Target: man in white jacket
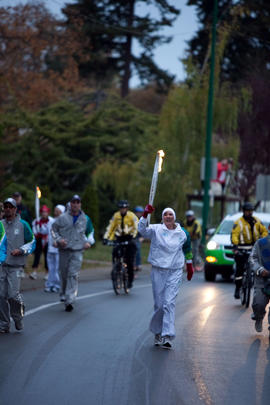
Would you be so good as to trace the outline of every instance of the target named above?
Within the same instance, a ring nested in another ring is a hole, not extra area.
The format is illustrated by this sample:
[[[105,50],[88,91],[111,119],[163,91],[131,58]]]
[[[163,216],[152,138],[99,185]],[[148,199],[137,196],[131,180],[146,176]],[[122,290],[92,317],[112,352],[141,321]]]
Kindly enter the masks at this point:
[[[175,336],[175,305],[178,292],[181,281],[185,260],[186,258],[187,266],[187,279],[191,280],[193,273],[191,246],[189,234],[179,224],[175,222],[176,216],[173,208],[165,208],[162,213],[162,219],[163,223],[160,224],[148,225],[147,219],[147,215],[153,212],[154,208],[150,205],[147,205],[139,222],[138,230],[143,237],[151,240],[150,250],[148,260],[152,265],[151,277],[154,301],[154,312],[150,324],[150,330],[155,336],[155,345],[163,348],[170,349],[172,340]]]

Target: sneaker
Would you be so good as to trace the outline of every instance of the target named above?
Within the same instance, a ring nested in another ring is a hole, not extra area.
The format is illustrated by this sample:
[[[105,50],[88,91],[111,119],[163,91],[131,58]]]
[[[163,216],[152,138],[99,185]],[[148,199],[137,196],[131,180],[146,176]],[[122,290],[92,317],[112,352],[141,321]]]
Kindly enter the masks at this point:
[[[60,302],[65,302],[66,300],[65,296],[66,295],[62,294],[60,296]]]
[[[15,322],[15,326],[16,330],[20,331],[21,330],[24,328],[23,321],[21,320],[15,320],[17,321],[13,321]]]
[[[30,273],[29,278],[33,280],[35,280],[39,277],[37,277],[37,272],[36,271],[32,271],[34,272]]]
[[[156,346],[160,346],[162,343],[163,342],[160,334],[156,334],[154,340],[154,345]]]
[[[259,333],[260,331],[261,333],[263,329],[262,322],[263,324],[263,320],[261,319],[257,319],[255,322],[255,330]]]
[[[45,287],[44,290],[44,292],[49,293],[51,292],[51,289],[49,287]]]
[[[162,342],[160,346],[165,349],[171,349],[172,346],[169,336],[166,336],[161,338],[162,340]]]
[[[47,281],[48,279],[48,275],[45,275],[43,279],[43,280]]]
[[[65,307],[65,311],[67,312],[71,312],[73,309],[73,305],[71,304],[67,304]]]
[[[22,270],[20,276],[21,278],[25,278],[26,276],[25,272]]]
[[[11,332],[8,330],[10,329],[0,329],[0,334],[3,334]]]
[[[235,288],[234,297],[236,299],[240,299],[240,289],[239,288]]]
[[[59,292],[59,288],[55,287],[51,287],[50,290],[51,292],[55,293]]]

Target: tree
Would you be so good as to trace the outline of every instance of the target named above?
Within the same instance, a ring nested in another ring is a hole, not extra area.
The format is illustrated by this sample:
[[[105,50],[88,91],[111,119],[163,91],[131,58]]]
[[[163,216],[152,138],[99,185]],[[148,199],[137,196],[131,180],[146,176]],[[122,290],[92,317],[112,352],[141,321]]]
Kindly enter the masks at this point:
[[[52,16],[44,6],[41,4],[21,5],[14,7],[0,8],[0,110],[11,108],[15,109],[17,105],[29,110],[36,110],[58,100],[79,87],[79,79],[77,65],[72,55],[75,51],[79,53],[76,40],[62,24],[62,23]]]
[[[255,67],[261,66],[262,70],[269,65],[270,59],[269,24],[270,8],[270,4],[268,0],[262,0],[258,2],[251,0],[224,0],[218,2],[218,31],[225,25],[230,26],[230,35],[227,42],[223,60],[221,64],[221,80],[235,82],[243,82],[243,78],[248,77]],[[192,55],[193,61],[200,70],[204,67],[208,54],[213,12],[213,1],[203,0],[189,0],[187,4],[191,6],[195,6],[200,26],[196,34],[189,42],[188,55]]]
[[[171,26],[174,20],[179,14],[179,10],[171,5],[165,0],[77,0],[76,4],[69,4],[62,10],[66,17],[66,25],[80,36],[84,55],[91,53],[91,58],[85,62],[81,62],[79,56],[77,59],[79,63],[81,77],[95,78],[97,82],[116,79],[120,76],[121,80],[121,96],[126,97],[129,91],[129,79],[135,70],[143,83],[156,81],[161,88],[166,88],[172,83],[173,77],[158,67],[153,60],[153,50],[158,46],[170,42],[171,38],[158,34],[159,30],[167,26]],[[161,14],[159,18],[151,18],[149,14],[141,16],[136,13],[136,5],[141,2],[155,6]],[[142,49],[141,53],[137,58],[132,52],[132,40],[137,40]]]
[[[96,188],[91,181],[90,183],[85,189],[82,197],[83,207],[84,212],[91,218],[94,227],[95,235],[98,236],[99,234],[99,208],[98,193]]]
[[[48,189],[46,195],[52,194],[52,203],[66,203],[75,192],[82,193],[92,187],[92,192],[97,191],[100,216],[100,230],[105,225],[115,208],[116,202],[126,193],[134,195],[140,189],[136,184],[142,180],[136,176],[138,163],[147,149],[148,142],[155,137],[157,130],[157,116],[149,114],[135,108],[117,96],[111,94],[99,107],[89,115],[85,115],[81,108],[73,103],[63,102],[44,108],[37,112],[31,113],[19,109],[1,116],[0,136],[2,140],[0,151],[0,161],[2,166],[1,181],[2,189],[6,189],[11,182],[24,185],[27,190],[33,190],[36,183],[42,189]],[[91,198],[86,200],[86,209],[90,216],[93,208]]]
[[[249,76],[249,83],[251,91],[251,101],[248,111],[243,111],[239,117],[239,124],[238,128],[241,144],[239,158],[239,174],[237,177],[237,184],[243,200],[249,200],[252,195],[254,195],[256,179],[259,174],[270,175],[269,157],[270,139],[270,120],[269,109],[270,87],[270,75],[268,71],[263,72],[255,72]]]

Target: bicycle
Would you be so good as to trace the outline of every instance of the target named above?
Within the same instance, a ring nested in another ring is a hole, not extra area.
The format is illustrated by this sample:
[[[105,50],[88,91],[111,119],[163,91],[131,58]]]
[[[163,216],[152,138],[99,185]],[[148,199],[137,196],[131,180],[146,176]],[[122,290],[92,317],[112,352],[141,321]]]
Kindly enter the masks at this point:
[[[130,242],[128,241],[119,242],[117,241],[108,241],[106,245],[114,247],[113,264],[111,275],[113,287],[115,294],[120,295],[122,288],[127,295],[129,293],[128,280],[127,265],[124,260],[125,254],[125,249]]]
[[[241,288],[240,289],[240,296],[241,304],[248,308],[250,303],[251,290],[253,286],[254,282],[254,272],[250,269],[248,261],[249,256],[251,252],[252,247],[248,246],[248,247],[239,248],[239,254],[247,256],[246,257],[245,263],[244,265],[244,269]]]

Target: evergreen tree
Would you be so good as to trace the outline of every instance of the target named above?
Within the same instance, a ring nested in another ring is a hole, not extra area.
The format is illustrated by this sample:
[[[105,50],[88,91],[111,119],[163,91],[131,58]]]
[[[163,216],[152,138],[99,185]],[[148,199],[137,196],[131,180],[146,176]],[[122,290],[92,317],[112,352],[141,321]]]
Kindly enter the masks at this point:
[[[224,58],[221,65],[221,80],[228,80],[232,82],[242,81],[247,76],[256,68],[257,71],[260,66],[263,71],[270,61],[269,23],[270,19],[270,4],[268,0],[262,0],[258,1],[250,0],[223,0],[218,2],[218,33],[225,26],[230,27],[230,33],[224,54]],[[196,34],[189,42],[188,54],[192,55],[193,61],[200,70],[204,67],[209,55],[208,51],[210,44],[214,1],[204,0],[189,0],[187,4],[191,6],[195,6],[198,19],[200,25]]]
[[[179,10],[164,0],[77,0],[76,4],[69,4],[63,9],[66,19],[67,26],[75,31],[76,35],[80,35],[84,55],[89,55],[88,61],[79,62],[80,72],[83,77],[96,78],[98,82],[121,77],[121,94],[123,98],[128,94],[130,77],[135,70],[138,74],[143,84],[148,81],[156,81],[160,87],[168,87],[174,78],[158,67],[153,60],[153,50],[158,46],[170,42],[171,38],[158,33],[163,27],[170,26],[179,14]],[[158,10],[161,17],[155,18],[148,15],[141,16],[136,13],[136,5],[143,2],[155,6]],[[137,58],[132,52],[132,42],[136,38],[142,49],[141,53]]]
[[[95,237],[98,238],[99,234],[99,203],[97,190],[95,186],[91,182],[85,189],[82,197],[83,211],[91,218],[94,228],[95,233]]]

